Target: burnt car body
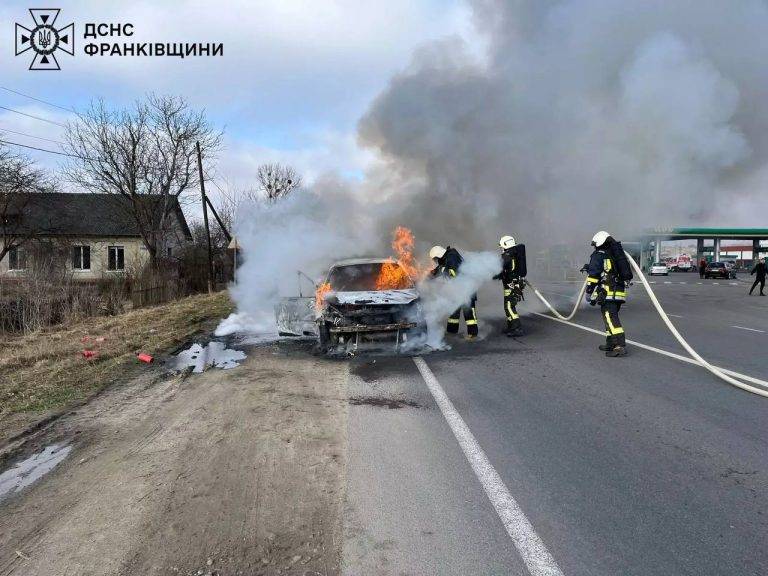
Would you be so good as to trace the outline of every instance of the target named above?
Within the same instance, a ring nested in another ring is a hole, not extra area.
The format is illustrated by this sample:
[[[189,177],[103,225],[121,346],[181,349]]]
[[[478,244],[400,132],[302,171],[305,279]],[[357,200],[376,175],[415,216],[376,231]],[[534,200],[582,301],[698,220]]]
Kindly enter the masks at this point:
[[[279,332],[284,335],[305,336],[314,335],[319,341],[320,349],[326,352],[354,351],[364,344],[393,347],[398,351],[403,344],[417,342],[426,335],[426,326],[419,293],[413,281],[409,279],[397,288],[383,288],[377,285],[383,266],[400,266],[387,258],[370,258],[339,261],[331,266],[322,285],[326,289],[316,298],[284,298],[276,310]]]

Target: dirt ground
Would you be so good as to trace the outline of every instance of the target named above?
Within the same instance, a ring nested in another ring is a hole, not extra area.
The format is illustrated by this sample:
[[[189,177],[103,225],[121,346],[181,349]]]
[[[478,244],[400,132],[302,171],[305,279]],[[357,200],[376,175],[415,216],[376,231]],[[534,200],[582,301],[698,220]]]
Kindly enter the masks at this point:
[[[11,462],[55,443],[72,445],[72,451],[55,470],[30,487],[0,501],[0,575],[220,575],[337,575],[341,543],[341,515],[345,467],[347,400],[346,396],[347,364],[314,357],[299,345],[271,344],[245,349],[249,357],[239,367],[226,371],[215,369],[192,375],[163,375],[159,366],[125,384],[115,385],[85,404],[4,449]]]

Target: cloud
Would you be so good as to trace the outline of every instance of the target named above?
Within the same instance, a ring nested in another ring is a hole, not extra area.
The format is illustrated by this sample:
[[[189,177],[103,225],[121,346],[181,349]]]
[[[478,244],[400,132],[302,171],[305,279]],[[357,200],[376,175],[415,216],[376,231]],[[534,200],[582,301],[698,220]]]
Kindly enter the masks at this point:
[[[116,2],[70,1],[59,18],[76,23],[78,45],[75,58],[61,56],[63,70],[57,74],[55,90],[48,83],[50,76],[39,83],[28,76],[25,59],[0,59],[0,70],[5,80],[39,85],[38,94],[76,94],[79,101],[100,95],[121,105],[149,90],[187,95],[197,106],[204,106],[237,133],[288,125],[305,127],[345,121],[350,126],[366,102],[407,59],[414,45],[443,34],[447,28],[456,25],[457,1],[441,5],[430,2],[331,0],[312,2],[293,0],[225,0],[215,4],[196,0]],[[117,41],[138,42],[223,42],[225,56],[213,58],[171,58],[89,57],[83,53],[83,33],[87,22],[133,23],[135,35]],[[14,0],[0,6],[0,18],[12,37],[12,22],[28,20],[26,3]]]
[[[224,0],[214,3],[198,0],[107,2],[92,0],[71,0],[61,9],[61,23],[75,22],[77,34],[76,57],[61,56],[62,71],[54,73],[29,73],[27,57],[13,58],[7,50],[0,58],[1,84],[58,104],[84,109],[92,99],[103,97],[109,106],[123,107],[150,91],[185,95],[194,106],[204,108],[213,122],[226,128],[225,149],[218,172],[234,181],[251,179],[258,163],[280,161],[296,165],[310,182],[325,171],[334,170],[357,177],[365,170],[371,155],[357,146],[354,126],[373,96],[383,88],[392,74],[407,63],[414,48],[425,42],[466,28],[469,12],[462,0],[393,0],[385,3],[372,0]],[[133,23],[134,36],[121,39],[130,42],[224,42],[224,57],[211,58],[144,58],[90,57],[84,54],[82,36],[87,23]],[[5,0],[0,6],[0,33],[13,38],[13,22],[28,21],[28,3],[18,0]],[[33,120],[25,122],[0,113],[0,129],[21,126],[32,135],[61,139],[61,130]],[[61,111],[41,105],[29,106],[31,101],[0,91],[0,104],[37,110],[44,117],[59,118]],[[55,168],[60,160],[54,156],[35,154],[45,165]]]

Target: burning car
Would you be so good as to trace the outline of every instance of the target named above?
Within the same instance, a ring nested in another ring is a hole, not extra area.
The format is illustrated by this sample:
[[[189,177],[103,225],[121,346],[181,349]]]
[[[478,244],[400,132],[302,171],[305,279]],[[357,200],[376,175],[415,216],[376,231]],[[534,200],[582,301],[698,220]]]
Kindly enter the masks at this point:
[[[417,342],[426,335],[426,324],[416,283],[406,264],[391,258],[365,258],[339,261],[331,266],[323,282],[317,286],[314,299],[304,297],[283,299],[276,309],[279,332],[284,335],[306,336],[311,334],[319,339],[320,348],[325,352],[354,351],[363,343],[393,346],[398,351],[403,344]]]

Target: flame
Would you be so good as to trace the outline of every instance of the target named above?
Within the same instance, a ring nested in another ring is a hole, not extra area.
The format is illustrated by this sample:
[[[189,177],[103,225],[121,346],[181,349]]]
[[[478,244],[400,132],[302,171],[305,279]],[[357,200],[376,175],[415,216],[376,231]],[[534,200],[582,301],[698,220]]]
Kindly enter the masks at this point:
[[[413,281],[404,268],[393,260],[388,261],[383,263],[378,277],[376,281],[376,290],[397,289],[403,289],[412,286]]]
[[[429,270],[421,269],[413,254],[415,242],[413,233],[407,228],[398,225],[393,234],[392,248],[396,259],[391,259],[383,264],[376,282],[376,290],[408,288],[427,274]]]
[[[321,311],[325,304],[324,299],[326,294],[331,291],[331,283],[324,283],[319,285],[316,291],[315,298],[315,307],[317,311]]]

